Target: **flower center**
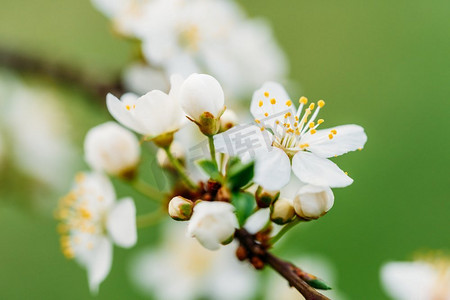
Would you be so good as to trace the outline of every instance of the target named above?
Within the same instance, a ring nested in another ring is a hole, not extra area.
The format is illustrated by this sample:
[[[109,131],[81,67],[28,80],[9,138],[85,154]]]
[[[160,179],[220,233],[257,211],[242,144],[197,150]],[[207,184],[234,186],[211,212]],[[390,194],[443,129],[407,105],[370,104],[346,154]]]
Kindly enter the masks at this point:
[[[198,51],[200,38],[199,31],[198,27],[195,25],[189,25],[181,31],[179,39],[182,46],[193,52],[194,52]]]
[[[261,120],[255,120],[260,127],[262,131],[267,130],[274,136],[272,146],[277,147],[285,151],[288,156],[291,157],[300,151],[306,151],[310,145],[301,140],[308,135],[313,135],[317,133],[317,128],[325,121],[322,119],[315,121],[321,108],[325,107],[325,102],[320,99],[317,103],[312,103],[306,107],[309,100],[305,97],[299,98],[299,107],[296,111],[291,100],[288,100],[284,103],[279,103],[277,98],[271,98],[269,92],[264,92],[264,99],[261,99],[258,104],[261,113],[265,118]],[[328,139],[332,140],[337,133],[336,129],[331,129],[329,134],[320,138]],[[305,110],[303,111],[304,106]]]

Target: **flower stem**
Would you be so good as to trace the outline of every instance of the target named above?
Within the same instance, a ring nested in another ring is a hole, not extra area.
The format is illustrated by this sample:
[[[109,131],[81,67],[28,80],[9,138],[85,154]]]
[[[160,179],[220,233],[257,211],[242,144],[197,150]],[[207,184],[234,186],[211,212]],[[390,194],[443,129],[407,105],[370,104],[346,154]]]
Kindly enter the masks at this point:
[[[218,167],[216,156],[216,151],[215,149],[214,140],[213,136],[208,136],[209,146],[211,157],[212,162]]]
[[[184,168],[177,159],[173,156],[168,147],[167,148],[163,148],[167,155],[167,156],[174,167],[185,183],[190,189],[195,190],[198,188],[196,184],[190,179],[186,173]]]
[[[299,218],[296,218],[296,219],[284,226],[275,236],[270,239],[270,244],[273,245],[282,237],[283,237],[286,232],[287,234],[287,232],[301,221]]]
[[[158,210],[142,215],[138,216],[136,220],[137,226],[139,228],[145,228],[153,225],[162,219],[165,215],[163,209],[158,209]]]
[[[134,179],[136,180],[129,181],[130,185],[138,192],[144,196],[145,196],[151,200],[160,203],[162,200],[166,195],[161,191],[140,179]]]

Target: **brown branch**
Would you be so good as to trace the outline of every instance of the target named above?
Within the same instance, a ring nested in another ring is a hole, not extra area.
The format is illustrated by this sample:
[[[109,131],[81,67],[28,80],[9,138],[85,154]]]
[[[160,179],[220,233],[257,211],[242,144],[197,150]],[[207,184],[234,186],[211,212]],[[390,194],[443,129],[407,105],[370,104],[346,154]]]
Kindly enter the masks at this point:
[[[256,257],[260,259],[265,263],[269,265],[283,277],[288,281],[291,286],[295,288],[304,296],[306,300],[329,300],[329,298],[323,295],[307,284],[304,280],[300,278],[296,272],[296,269],[294,265],[290,263],[280,259],[269,252],[260,244],[256,242],[251,234],[244,229],[238,229],[235,233],[235,237],[248,252],[250,257]]]
[[[0,66],[11,69],[21,73],[25,73],[36,74],[50,79],[57,82],[71,85],[80,89],[94,97],[104,100],[107,93],[110,92],[116,95],[120,95],[125,92],[120,80],[110,83],[99,81],[81,70],[70,66],[54,62],[45,61],[37,57],[28,56],[24,54],[14,51],[0,48]]]

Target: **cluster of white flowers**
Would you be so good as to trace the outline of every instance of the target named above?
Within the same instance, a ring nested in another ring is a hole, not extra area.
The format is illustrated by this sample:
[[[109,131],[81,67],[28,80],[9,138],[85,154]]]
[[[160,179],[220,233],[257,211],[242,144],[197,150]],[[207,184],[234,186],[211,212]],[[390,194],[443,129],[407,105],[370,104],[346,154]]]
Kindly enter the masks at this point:
[[[165,90],[167,74],[180,74],[184,76],[197,72],[205,72],[214,76],[221,82],[226,92],[232,99],[245,96],[266,80],[284,80],[287,73],[286,58],[276,42],[267,23],[262,20],[248,19],[243,11],[235,2],[228,0],[122,0],[115,1],[103,0],[92,0],[94,6],[112,20],[114,29],[120,34],[141,41],[142,51],[146,64],[136,63],[130,66],[125,73],[125,82],[135,93],[142,93],[151,88]]]

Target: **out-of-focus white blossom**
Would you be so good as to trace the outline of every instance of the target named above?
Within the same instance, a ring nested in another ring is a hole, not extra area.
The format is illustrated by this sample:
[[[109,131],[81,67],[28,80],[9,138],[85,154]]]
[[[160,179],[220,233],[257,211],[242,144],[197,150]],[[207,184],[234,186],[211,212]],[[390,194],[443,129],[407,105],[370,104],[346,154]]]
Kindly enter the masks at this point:
[[[145,94],[151,90],[155,90],[168,91],[170,86],[166,74],[160,70],[154,69],[143,63],[133,63],[125,68],[122,76],[124,85],[126,90],[141,95]]]
[[[224,111],[224,112],[220,118],[220,131],[223,132],[235,126],[238,122],[238,118],[235,112],[232,110],[228,108]]]
[[[130,197],[117,201],[113,187],[108,178],[98,173],[78,173],[74,185],[70,193],[60,200],[60,204],[55,216],[61,221],[58,228],[61,234],[61,243],[63,254],[68,258],[73,258],[87,270],[89,285],[92,293],[96,293],[100,284],[106,277],[111,269],[113,254],[113,243],[121,247],[128,248],[133,246],[137,241],[136,224],[136,211],[134,203]]]
[[[140,147],[139,142],[134,134],[113,122],[108,122],[91,128],[85,137],[84,148],[86,161],[93,170],[104,172],[111,175],[123,176],[127,176],[134,173],[140,158]]]
[[[229,242],[233,238],[235,229],[238,228],[238,222],[235,214],[234,213],[234,207],[230,203],[220,202],[213,202],[203,201],[195,205],[193,214],[189,222],[188,229],[189,235],[196,238],[204,247],[210,250],[217,250],[220,248],[221,244]]]
[[[68,121],[69,117],[53,91],[35,87],[27,86],[17,79],[1,74],[0,95],[0,126],[7,142],[8,158],[14,167],[35,180],[57,190],[70,182],[71,170],[74,170],[75,158],[75,151],[69,136]]]
[[[171,91],[167,94],[158,90],[154,90],[140,97],[130,94],[125,94],[120,100],[111,94],[107,95],[107,106],[110,113],[118,122],[134,131],[143,135],[151,139],[159,138],[165,135],[172,134],[181,128],[186,119],[178,101],[179,88],[182,80],[179,76],[171,76]]]
[[[183,146],[180,142],[176,141],[174,141],[170,146],[169,150],[174,157],[181,162],[185,161],[186,153],[185,149]],[[172,164],[169,159],[165,150],[160,148],[157,152],[156,154],[156,158],[159,165],[160,166],[164,168],[169,168],[173,167]]]
[[[381,280],[386,292],[395,300],[450,300],[450,264],[448,260],[442,259],[435,259],[433,260],[428,260],[409,262],[390,262],[384,265],[381,270]]]
[[[322,216],[328,212],[332,207],[334,203],[334,195],[332,191],[329,187],[325,187],[310,185],[303,185],[299,190],[293,202],[296,214],[301,218],[307,220],[316,219]]]
[[[351,151],[361,149],[368,140],[363,128],[357,125],[346,125],[334,127],[330,129],[316,130],[323,123],[324,119],[317,119],[320,110],[326,103],[322,100],[306,106],[308,100],[304,97],[299,98],[300,105],[297,110],[285,90],[280,84],[273,82],[267,82],[258,90],[254,93],[250,109],[257,125],[247,126],[247,132],[254,132],[251,137],[254,147],[242,152],[242,139],[236,139],[231,145],[226,138],[226,132],[215,137],[216,148],[227,154],[240,153],[245,156],[252,151],[256,161],[254,182],[269,190],[279,190],[289,182],[291,170],[302,182],[319,186],[342,187],[349,185],[354,181],[334,163],[327,158],[341,155]]]
[[[278,45],[267,23],[261,20],[248,19],[240,6],[233,1],[223,0],[122,0],[110,1],[106,0],[92,0],[93,4],[112,20],[114,28],[121,34],[142,40],[142,51],[149,65],[162,69],[168,74],[181,74],[185,76],[195,72],[203,72],[211,74],[219,79],[231,99],[238,98],[246,96],[267,80],[284,80],[287,74],[286,59],[284,54]]]
[[[160,248],[144,250],[138,254],[132,262],[130,270],[131,280],[144,294],[149,295],[158,300],[174,299],[179,300],[193,300],[202,297],[218,300],[241,300],[252,299],[256,290],[256,274],[249,264],[240,262],[236,258],[235,253],[237,245],[233,243],[217,251],[210,251],[204,248],[197,242],[184,234],[185,225],[173,222],[166,229],[163,235],[165,239]]]

